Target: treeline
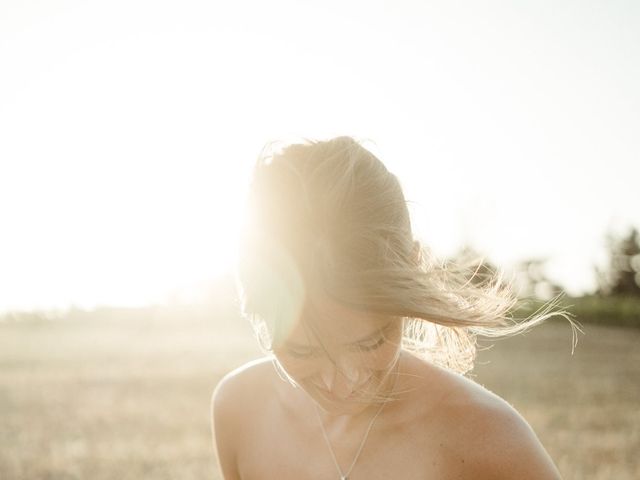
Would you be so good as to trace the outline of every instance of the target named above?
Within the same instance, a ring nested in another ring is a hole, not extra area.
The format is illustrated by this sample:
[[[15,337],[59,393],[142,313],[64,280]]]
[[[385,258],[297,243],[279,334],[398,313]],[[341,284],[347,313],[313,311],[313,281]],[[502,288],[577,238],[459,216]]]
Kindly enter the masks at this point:
[[[561,296],[560,306],[573,314],[578,322],[625,326],[640,327],[640,234],[636,228],[631,228],[627,234],[617,235],[610,232],[606,234],[607,256],[607,264],[603,267],[594,266],[598,286],[593,293],[579,297],[571,297],[564,295],[562,287],[548,278],[545,272],[546,259],[528,259],[515,266],[514,283],[520,297],[523,301],[516,313],[519,317],[531,314],[548,300]],[[482,257],[470,247],[464,247],[458,254],[453,256],[449,261],[471,265],[477,274],[469,279],[475,282],[482,282],[496,271],[496,267],[486,260],[479,261]]]
[[[598,283],[597,291],[581,297],[568,297],[561,287],[548,278],[545,272],[546,259],[529,259],[517,265],[512,276],[503,280],[513,282],[522,303],[514,314],[518,317],[526,316],[543,306],[545,302],[560,296],[559,306],[573,314],[578,322],[640,327],[640,235],[634,227],[629,233],[621,236],[607,234],[608,262],[605,267],[594,267]],[[0,315],[0,322],[40,323],[63,319],[78,322],[108,320],[163,322],[213,321],[230,326],[240,321],[238,300],[236,294],[234,281],[232,275],[225,275],[213,281],[203,289],[208,292],[206,298],[196,304],[184,301],[177,297],[162,305],[134,308],[123,308],[106,306],[88,310],[73,307],[62,311],[48,312],[44,311],[12,312]],[[466,247],[445,261],[467,265],[471,273],[468,281],[482,283],[493,278],[497,268],[472,248]]]

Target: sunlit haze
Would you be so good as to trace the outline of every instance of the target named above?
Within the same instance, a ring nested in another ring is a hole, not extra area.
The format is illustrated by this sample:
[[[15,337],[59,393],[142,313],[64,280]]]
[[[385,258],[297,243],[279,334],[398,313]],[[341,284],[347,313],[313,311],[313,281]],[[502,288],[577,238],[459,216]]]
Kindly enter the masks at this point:
[[[103,305],[132,305],[163,301],[175,294],[197,299],[197,285],[228,270],[233,261],[234,239],[250,167],[267,141],[351,135],[363,141],[400,179],[411,206],[416,235],[441,255],[450,255],[468,243],[505,268],[527,258],[549,258],[548,275],[575,295],[595,289],[594,265],[604,263],[606,230],[622,231],[640,221],[640,4],[632,2],[419,2],[274,1],[270,2],[34,1],[4,0],[0,10],[0,310]]]

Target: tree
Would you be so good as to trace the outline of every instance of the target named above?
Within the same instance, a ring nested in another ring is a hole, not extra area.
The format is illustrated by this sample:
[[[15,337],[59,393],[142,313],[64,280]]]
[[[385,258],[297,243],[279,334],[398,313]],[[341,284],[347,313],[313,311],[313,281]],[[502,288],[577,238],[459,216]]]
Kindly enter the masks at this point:
[[[533,298],[541,300],[549,300],[561,293],[563,289],[548,277],[545,270],[548,259],[544,258],[533,258],[524,260],[507,269],[501,268],[503,275],[502,282],[513,284],[518,298]],[[449,260],[461,265],[465,265],[469,268],[470,280],[473,284],[482,285],[489,279],[493,279],[499,268],[489,261],[486,257],[469,245],[465,245],[453,256]]]
[[[454,255],[447,259],[448,262],[451,262],[459,266],[464,266],[468,269],[469,281],[473,284],[478,286],[485,285],[487,281],[493,279],[498,270],[497,266],[490,262],[485,255],[482,254],[474,248],[468,245],[463,245]]]
[[[540,257],[527,259],[515,264],[516,282],[519,288],[519,297],[534,297],[543,300],[549,300],[562,292],[563,288],[547,277],[546,270],[547,258]]]
[[[603,270],[596,267],[596,272],[599,286],[597,292],[599,295],[626,296],[640,296],[640,235],[637,228],[633,227],[627,236],[617,237],[612,233],[607,233],[608,263],[608,268]]]

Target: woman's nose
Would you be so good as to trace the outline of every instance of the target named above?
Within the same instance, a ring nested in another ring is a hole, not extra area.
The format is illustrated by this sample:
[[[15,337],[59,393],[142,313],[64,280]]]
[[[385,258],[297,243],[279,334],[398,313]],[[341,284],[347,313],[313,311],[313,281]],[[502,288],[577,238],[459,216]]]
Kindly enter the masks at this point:
[[[359,381],[358,370],[351,365],[333,363],[326,366],[321,373],[321,378],[325,388],[338,398],[343,399],[349,397],[353,392]]]

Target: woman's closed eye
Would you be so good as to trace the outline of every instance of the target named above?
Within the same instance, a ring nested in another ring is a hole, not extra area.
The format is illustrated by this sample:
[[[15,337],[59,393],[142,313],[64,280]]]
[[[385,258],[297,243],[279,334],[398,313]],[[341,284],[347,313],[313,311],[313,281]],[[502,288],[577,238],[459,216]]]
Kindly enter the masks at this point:
[[[386,341],[386,337],[385,336],[381,336],[380,338],[375,341],[371,342],[358,344],[356,348],[361,351],[371,351],[377,349],[382,346],[385,342]]]

